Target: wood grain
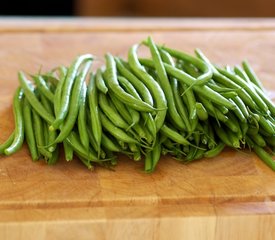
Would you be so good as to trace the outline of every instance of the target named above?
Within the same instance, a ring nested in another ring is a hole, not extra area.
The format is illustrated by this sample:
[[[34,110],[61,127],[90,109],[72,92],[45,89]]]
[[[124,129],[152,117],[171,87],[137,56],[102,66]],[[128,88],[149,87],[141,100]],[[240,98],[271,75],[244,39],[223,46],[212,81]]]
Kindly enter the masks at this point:
[[[218,157],[211,159],[204,159],[188,165],[181,164],[169,157],[163,157],[154,174],[144,174],[142,164],[131,161],[124,156],[119,157],[120,161],[114,172],[99,167],[93,172],[88,171],[78,160],[68,163],[62,158],[56,166],[47,166],[42,162],[32,163],[25,145],[21,151],[10,157],[1,157],[0,164],[0,229],[1,239],[171,239],[273,239],[275,235],[274,229],[275,221],[275,174],[253,154],[247,152],[241,153],[227,149]],[[44,32],[42,26],[30,20],[24,24],[26,30],[14,29],[18,19],[5,26],[5,22],[0,21],[0,69],[1,73],[0,84],[0,142],[4,141],[13,129],[13,122],[11,101],[13,93],[18,85],[17,76],[18,69],[34,74],[42,65],[45,71],[61,64],[68,65],[76,55],[89,52],[102,58],[107,51],[125,57],[129,47],[150,35],[157,41],[191,53],[198,46],[215,62],[222,64],[239,64],[244,58],[249,60],[262,80],[267,90],[274,93],[275,32],[274,21],[260,20],[267,29],[252,28],[250,24],[239,29],[240,23],[233,21],[222,30],[222,25],[213,20],[206,23],[189,20],[189,25],[183,20],[175,21],[175,26],[182,25],[186,28],[169,30],[154,28],[154,21],[146,23],[143,30],[143,22],[134,22],[139,30],[129,32],[130,24],[113,31],[109,29],[112,25],[118,26],[120,20],[104,21],[107,28],[97,31],[83,27],[81,32],[73,29],[79,24],[71,20],[64,26],[70,31],[62,31],[63,21],[48,22]],[[60,26],[60,32],[53,26]],[[101,65],[101,60],[96,65]]]

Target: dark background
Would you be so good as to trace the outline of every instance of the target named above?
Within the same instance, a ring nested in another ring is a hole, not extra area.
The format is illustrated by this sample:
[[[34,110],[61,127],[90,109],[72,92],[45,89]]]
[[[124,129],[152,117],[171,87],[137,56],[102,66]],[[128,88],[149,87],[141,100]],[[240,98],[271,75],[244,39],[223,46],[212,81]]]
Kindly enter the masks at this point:
[[[2,0],[0,4],[0,15],[3,16],[132,16],[137,17],[141,16],[164,17],[275,17],[275,0],[48,0],[44,1],[34,0],[9,0],[11,1]]]

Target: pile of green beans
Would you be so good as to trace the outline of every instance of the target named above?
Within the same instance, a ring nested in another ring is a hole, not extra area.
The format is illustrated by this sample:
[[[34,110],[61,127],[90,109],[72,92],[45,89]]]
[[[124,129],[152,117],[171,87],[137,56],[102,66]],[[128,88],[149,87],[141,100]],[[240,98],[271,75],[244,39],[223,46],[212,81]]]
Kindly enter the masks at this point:
[[[9,155],[19,151],[25,139],[33,162],[43,158],[48,164],[54,164],[58,161],[61,147],[67,161],[73,160],[75,155],[89,169],[93,169],[96,164],[108,168],[117,164],[117,156],[121,153],[136,161],[144,161],[144,172],[153,172],[162,155],[169,154],[179,161],[186,163],[203,158],[215,157],[226,147],[239,150],[246,149],[253,150],[271,169],[275,170],[275,163],[273,159],[275,143],[275,107],[249,63],[245,60],[241,66],[217,67],[197,48],[193,56],[175,49],[155,44],[151,37],[139,44],[132,46],[129,50],[127,60],[114,56],[109,53],[105,54],[105,65],[93,72],[91,68],[95,57],[90,54],[78,56],[68,67],[60,66],[49,72],[36,74],[28,76],[20,71],[18,75],[20,85],[14,94],[13,105],[15,128],[10,137],[0,147],[0,154]],[[137,53],[140,45],[147,47],[152,58],[140,58]]]

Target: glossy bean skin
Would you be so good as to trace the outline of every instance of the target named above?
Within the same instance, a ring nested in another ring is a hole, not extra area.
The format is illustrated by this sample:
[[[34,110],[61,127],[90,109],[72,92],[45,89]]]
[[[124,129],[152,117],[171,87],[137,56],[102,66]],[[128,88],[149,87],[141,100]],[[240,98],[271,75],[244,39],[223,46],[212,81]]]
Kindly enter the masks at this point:
[[[56,115],[56,119],[55,120],[51,122],[51,130],[58,129],[62,123],[65,119],[69,111],[70,107],[70,102],[73,102],[75,99],[71,101],[70,101],[71,93],[74,83],[74,81],[78,73],[79,68],[81,64],[87,61],[92,61],[94,57],[90,54],[86,54],[78,57],[74,60],[72,64],[69,68],[67,72],[66,77],[63,84],[62,89],[61,99],[60,106]]]
[[[24,73],[20,71],[18,74],[20,84],[24,92],[25,97],[27,98],[32,107],[43,119],[49,123],[51,123],[53,120],[54,122],[54,117],[47,111],[37,98],[34,93],[34,88],[27,79]]]
[[[38,89],[49,101],[53,102],[54,100],[54,95],[51,91],[47,85],[45,81],[41,75],[37,75],[39,76],[33,76],[34,81]]]
[[[126,92],[121,88],[117,79],[117,71],[116,64],[114,58],[111,54],[106,54],[106,69],[104,73],[104,79],[106,80],[106,84],[108,88],[112,93],[116,95],[116,97],[120,99],[121,101],[135,109],[141,111],[151,112],[155,110],[153,107],[145,102],[135,98],[131,95]]]
[[[34,133],[33,124],[33,120],[31,106],[26,98],[24,100],[23,114],[24,122],[24,128],[26,141],[28,145],[31,156],[33,161],[35,161],[39,159],[39,155],[35,138]]]
[[[13,113],[15,125],[14,135],[13,142],[4,150],[4,154],[6,155],[10,155],[18,151],[22,146],[24,139],[24,128],[23,109],[24,91],[20,86],[16,91],[13,98]]]
[[[75,83],[74,83],[71,95],[70,107],[68,112],[67,117],[64,122],[60,128],[60,132],[55,141],[55,143],[57,143],[61,142],[69,135],[73,128],[77,119],[78,114],[80,105],[80,99],[82,88],[83,88],[83,84],[85,80],[92,63],[91,61],[87,61],[84,66],[82,71],[81,72],[76,78]]]
[[[128,58],[129,64],[134,73],[140,78],[149,90],[151,93],[155,102],[156,106],[158,110],[156,115],[154,119],[155,121],[156,129],[157,133],[164,123],[167,111],[167,101],[165,97],[165,95],[159,84],[146,72],[144,68],[140,63],[138,59],[137,54],[138,45],[133,45],[130,49],[128,53]]]
[[[12,143],[14,139],[15,133],[15,131],[13,131],[6,141],[1,144],[0,147],[0,154],[4,154],[4,150],[9,147]]]
[[[87,87],[85,81],[83,84],[81,93],[80,98],[80,102],[79,111],[78,115],[77,120],[78,131],[80,132],[80,140],[82,144],[87,150],[88,152],[89,146],[89,139],[88,134],[86,129],[87,123],[87,117],[86,113],[87,103],[88,98],[87,95]]]
[[[89,111],[89,116],[91,128],[91,131],[94,139],[97,146],[96,148],[99,154],[100,149],[102,134],[102,124],[100,120],[99,113],[99,103],[98,101],[100,93],[97,90],[95,82],[95,76],[91,73],[88,86],[87,95],[88,99]],[[101,93],[101,94],[105,96],[105,95]]]
[[[249,80],[255,84],[259,89],[264,90],[264,88],[261,82],[257,76],[253,69],[250,65],[248,61],[243,61],[242,65],[244,69],[245,72],[249,78]]]
[[[205,85],[199,86],[195,86],[195,83],[196,79],[182,71],[181,70],[164,63],[165,68],[168,74],[176,78],[184,84],[189,85],[187,86],[192,86],[192,89],[199,94],[218,104],[226,106],[229,109],[234,109],[235,105],[233,104],[225,98],[218,93],[212,90],[212,89]],[[153,61],[148,59],[139,59],[140,62],[145,65],[150,67],[154,67]]]
[[[96,73],[95,82],[96,86],[98,90],[105,94],[108,92],[108,89],[103,78],[102,73],[103,70],[101,69],[97,69]]]
[[[225,147],[225,144],[222,142],[220,142],[216,147],[212,149],[207,151],[204,153],[204,157],[211,158],[215,157],[220,154]]]
[[[33,118],[33,127],[35,139],[37,146],[37,147],[39,154],[43,156],[46,160],[52,157],[52,153],[45,148],[45,142],[43,130],[43,122],[41,118],[35,110],[33,108],[32,112]]]
[[[172,55],[172,56],[182,60],[187,61],[191,63],[204,73],[203,74],[196,78],[196,83],[195,81],[194,85],[205,85],[212,77],[212,71],[210,67],[202,61],[199,59],[180,51],[163,46],[160,47],[160,48],[166,51]]]
[[[99,113],[103,128],[104,128],[112,135],[119,140],[126,143],[133,143],[140,144],[135,139],[130,136],[121,129],[115,126],[105,115],[105,114],[100,111],[99,112]]]
[[[63,140],[63,144],[65,159],[67,161],[72,161],[73,159],[73,150],[72,146],[68,143],[69,142],[65,140],[64,142]]]
[[[149,46],[153,61],[154,61],[156,72],[159,78],[158,82],[163,90],[167,101],[168,113],[171,117],[171,121],[180,129],[184,129],[185,126],[176,108],[176,107],[171,86],[164,66],[161,57],[161,55],[157,47],[153,41],[152,38],[149,37],[147,40]]]

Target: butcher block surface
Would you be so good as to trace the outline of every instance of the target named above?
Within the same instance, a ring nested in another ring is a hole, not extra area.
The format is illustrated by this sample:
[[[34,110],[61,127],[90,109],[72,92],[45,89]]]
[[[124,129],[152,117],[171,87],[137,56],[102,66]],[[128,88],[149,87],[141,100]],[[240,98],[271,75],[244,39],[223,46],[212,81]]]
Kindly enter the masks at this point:
[[[0,239],[172,239],[275,239],[275,174],[253,153],[235,151],[227,148],[221,155],[212,159],[204,159],[185,165],[168,156],[161,159],[154,173],[150,174],[143,173],[143,162],[135,162],[124,156],[119,156],[119,163],[114,171],[98,167],[93,171],[89,171],[76,159],[69,163],[62,157],[55,166],[48,166],[42,161],[32,162],[26,145],[17,153],[8,157],[0,157]],[[59,65],[68,65],[78,54],[91,53],[98,56],[95,67],[103,63],[104,52],[125,57],[130,46],[141,41],[150,35],[158,42],[191,53],[196,48],[200,48],[214,62],[221,64],[240,64],[243,59],[249,60],[269,93],[274,96],[275,86],[275,19],[210,19],[206,20],[198,19],[130,19],[4,19],[0,19],[0,141],[4,141],[13,130],[12,99],[14,91],[18,85],[17,72],[21,70],[30,73],[49,70]]]

